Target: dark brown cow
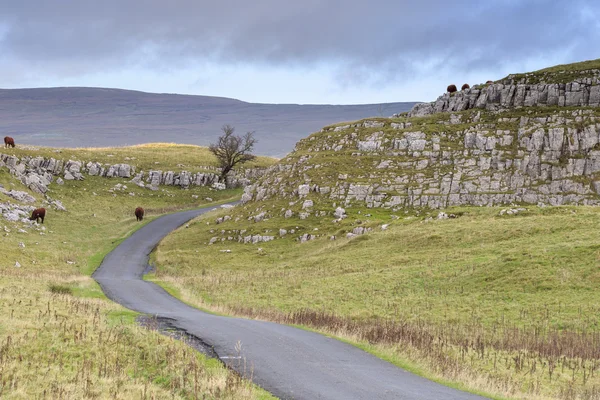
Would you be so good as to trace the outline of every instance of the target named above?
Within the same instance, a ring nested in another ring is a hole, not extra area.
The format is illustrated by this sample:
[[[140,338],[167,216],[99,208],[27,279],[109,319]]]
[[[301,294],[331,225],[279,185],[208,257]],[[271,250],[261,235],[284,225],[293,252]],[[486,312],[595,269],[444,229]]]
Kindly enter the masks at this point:
[[[5,139],[4,140],[5,148],[11,147],[14,148],[15,146],[14,139],[11,137],[7,136],[3,138]]]
[[[493,81],[492,80],[488,80],[487,82],[486,80],[486,84],[493,84]]]
[[[37,221],[38,223],[41,218],[41,222],[43,225],[46,212],[46,209],[44,208],[38,208],[33,211],[31,217],[28,219],[33,220]]]
[[[470,88],[470,85],[466,83],[462,85],[461,90],[465,90]]]
[[[137,222],[138,221],[142,221],[144,216],[144,209],[140,207],[137,207],[135,210],[135,214]]]
[[[453,84],[452,84],[447,87],[447,92],[452,93],[456,92],[457,91],[457,87]]]

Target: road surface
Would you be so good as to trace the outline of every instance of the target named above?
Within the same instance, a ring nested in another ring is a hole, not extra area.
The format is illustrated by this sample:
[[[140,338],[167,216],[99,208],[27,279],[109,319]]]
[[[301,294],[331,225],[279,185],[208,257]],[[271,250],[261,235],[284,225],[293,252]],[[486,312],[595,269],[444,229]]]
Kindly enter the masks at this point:
[[[213,207],[170,214],[160,217],[138,230],[107,255],[93,276],[109,298],[132,310],[169,319],[172,325],[198,338],[212,347],[217,356],[226,364],[281,399],[313,400],[318,399],[345,400],[354,399],[459,400],[481,399],[481,397],[449,388],[410,373],[346,343],[315,333],[276,323],[211,315],[187,305],[170,295],[158,285],[143,280],[143,275],[148,265],[148,256],[164,236],[193,218],[215,208]]]

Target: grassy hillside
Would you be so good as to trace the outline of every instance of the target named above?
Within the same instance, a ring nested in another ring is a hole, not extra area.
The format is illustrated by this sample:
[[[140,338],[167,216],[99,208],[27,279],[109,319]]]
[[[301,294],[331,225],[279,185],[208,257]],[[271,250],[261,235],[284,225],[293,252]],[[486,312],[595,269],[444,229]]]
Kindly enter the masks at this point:
[[[372,119],[328,126],[298,143],[295,150],[279,162],[247,194],[245,205],[204,216],[166,238],[154,254],[157,266],[154,277],[192,303],[221,312],[302,325],[344,338],[394,363],[441,382],[498,398],[559,399],[600,399],[599,377],[598,262],[600,246],[596,232],[600,217],[595,206],[547,206],[564,200],[582,204],[598,204],[598,108],[530,108],[496,112],[480,110],[415,118]],[[472,206],[448,205],[452,193]],[[518,201],[538,192],[544,201]],[[560,147],[553,135],[560,131]]]
[[[600,59],[594,59],[575,63],[558,65],[527,73],[512,74],[500,81],[509,81],[513,80],[517,83],[527,83],[531,84],[544,83],[564,83],[571,82],[575,80],[583,80],[586,78],[598,78],[600,75]]]
[[[218,165],[216,157],[205,147],[193,145],[184,145],[172,143],[149,143],[134,146],[95,148],[58,148],[24,145],[18,145],[14,148],[2,149],[1,153],[14,155],[20,158],[24,156],[52,158],[67,160],[71,159],[89,162],[89,161],[113,164],[123,163],[135,165],[138,171],[163,170],[171,170],[178,171],[187,169],[194,172],[209,168],[216,168]],[[267,167],[274,164],[275,159],[261,156],[250,162],[239,166],[242,168]]]
[[[89,275],[98,266],[105,254],[141,224],[136,222],[133,213],[134,207],[143,206],[146,210],[145,223],[162,213],[210,204],[204,198],[211,197],[213,203],[239,197],[239,190],[216,191],[202,187],[192,187],[188,191],[169,187],[153,192],[117,178],[86,177],[85,181],[66,181],[63,186],[51,185],[49,194],[63,203],[67,210],[62,212],[49,207],[44,225],[28,228],[20,222],[0,221],[2,236],[2,255],[0,263],[0,313],[4,316],[0,321],[0,397],[10,399],[43,398],[182,398],[268,398],[269,395],[239,379],[219,363],[206,358],[181,342],[140,327],[135,322],[136,315],[107,300]],[[13,150],[18,155],[51,155],[56,158],[92,159],[101,161],[110,153],[110,163],[126,156],[148,165],[159,159],[163,168],[175,168],[177,163],[193,161],[199,165],[210,165],[211,160],[202,159],[202,151],[196,148],[178,148],[149,146],[132,149],[117,148],[76,150],[20,149]],[[4,169],[0,169],[0,183],[7,189],[29,191]],[[129,185],[125,191],[111,190],[117,184]],[[16,201],[0,193],[0,203]],[[42,205],[42,198],[36,193],[28,192],[39,200],[32,205]]]
[[[498,111],[470,110],[461,112],[435,114],[423,117],[365,120],[329,126],[299,142],[294,151],[284,158],[249,191],[250,199],[285,199],[293,203],[286,207],[299,214],[305,199],[313,199],[319,210],[330,212],[338,206],[360,206],[391,209],[434,208],[465,204],[488,205],[519,203],[572,204],[599,204],[597,182],[600,178],[600,169],[597,163],[600,125],[600,110],[596,108],[579,109],[571,107],[532,107],[527,109]],[[303,184],[309,192],[300,194]]]
[[[600,299],[597,292],[600,245],[596,234],[600,216],[594,207],[533,207],[515,214],[500,213],[507,208],[461,208],[444,210],[459,218],[438,220],[437,213],[412,214],[395,220],[390,213],[371,213],[366,209],[352,209],[341,225],[314,219],[291,221],[276,217],[257,223],[247,221],[247,216],[257,214],[252,206],[232,211],[223,211],[195,222],[187,230],[176,232],[161,243],[155,256],[158,266],[155,278],[179,289],[186,300],[217,311],[304,325],[347,338],[424,375],[485,392],[498,397],[525,398],[593,398],[594,389],[600,382],[595,371],[598,365],[597,339],[599,324],[597,309]],[[253,245],[227,241],[208,244],[213,237],[226,237],[241,229],[277,236],[281,227],[296,230],[295,234]],[[342,235],[356,226],[373,227],[372,233],[351,238]],[[316,239],[302,243],[297,239],[305,233],[319,235]],[[215,226],[215,220],[226,215],[233,218]],[[336,234],[339,238],[333,242],[329,236]],[[384,232],[382,224],[390,224]]]

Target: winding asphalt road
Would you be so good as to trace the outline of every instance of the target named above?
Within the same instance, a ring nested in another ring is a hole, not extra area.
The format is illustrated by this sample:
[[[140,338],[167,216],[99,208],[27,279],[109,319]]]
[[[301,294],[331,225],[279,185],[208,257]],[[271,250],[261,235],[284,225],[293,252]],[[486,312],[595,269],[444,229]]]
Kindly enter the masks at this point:
[[[342,400],[359,399],[369,400],[380,399],[443,399],[448,400],[481,399],[481,397],[446,387],[410,373],[348,344],[311,332],[275,323],[211,315],[187,305],[171,296],[159,286],[143,280],[143,275],[148,265],[148,256],[163,237],[189,220],[215,207],[182,212],[163,216],[151,222],[134,233],[106,257],[93,276],[108,297],[130,309],[163,318],[168,318],[175,327],[186,331],[211,346],[220,359],[229,366],[281,399],[338,399]]]

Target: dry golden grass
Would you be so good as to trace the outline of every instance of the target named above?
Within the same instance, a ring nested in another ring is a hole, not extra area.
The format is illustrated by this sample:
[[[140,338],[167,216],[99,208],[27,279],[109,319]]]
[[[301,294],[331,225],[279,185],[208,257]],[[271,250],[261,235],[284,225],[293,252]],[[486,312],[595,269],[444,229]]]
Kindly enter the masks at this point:
[[[72,159],[86,162],[90,161],[113,164],[124,163],[136,166],[136,171],[163,170],[179,171],[184,170],[194,172],[206,170],[214,170],[218,165],[217,160],[207,147],[169,143],[149,143],[140,145],[117,147],[89,148],[56,148],[25,145],[18,145],[13,149],[2,149],[0,152],[14,155],[18,157],[27,156],[41,156],[67,160]],[[253,161],[242,165],[238,168],[268,167],[277,161],[273,158],[260,156]]]
[[[123,399],[198,398],[257,399],[258,392],[250,385],[233,374],[217,361],[208,359],[183,343],[140,327],[134,321],[135,314],[102,299],[73,296],[68,290],[72,288],[97,290],[93,281],[88,277],[47,274],[42,276],[34,272],[15,269],[5,272],[0,279],[0,313],[3,317],[0,327],[0,398],[13,399],[43,398],[47,399],[104,398]]]
[[[41,399],[116,398],[120,399],[205,398],[251,399],[270,398],[269,394],[239,378],[215,360],[207,359],[183,343],[138,326],[135,322],[136,314],[108,301],[89,275],[99,264],[106,253],[142,224],[136,222],[132,211],[139,205],[147,209],[146,223],[163,212],[202,206],[210,203],[205,198],[210,197],[216,202],[239,197],[239,190],[216,191],[198,186],[187,190],[169,187],[155,192],[140,188],[124,179],[87,177],[84,181],[67,181],[63,186],[51,185],[49,195],[63,202],[68,212],[59,212],[49,206],[44,225],[22,231],[23,223],[0,220],[0,233],[2,237],[2,253],[0,257],[0,386],[0,399]],[[27,191],[37,199],[35,206],[43,205],[41,196],[30,192],[4,169],[0,169],[0,184],[9,189]],[[156,153],[140,146],[138,156],[150,163]],[[84,160],[89,155],[83,151],[65,149],[68,155]],[[153,150],[175,163],[174,155],[159,146]],[[125,191],[109,191],[118,183],[128,185]],[[0,202],[16,202],[0,193]],[[14,267],[17,260],[22,267]]]

